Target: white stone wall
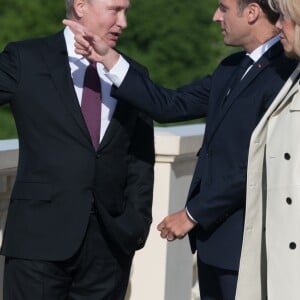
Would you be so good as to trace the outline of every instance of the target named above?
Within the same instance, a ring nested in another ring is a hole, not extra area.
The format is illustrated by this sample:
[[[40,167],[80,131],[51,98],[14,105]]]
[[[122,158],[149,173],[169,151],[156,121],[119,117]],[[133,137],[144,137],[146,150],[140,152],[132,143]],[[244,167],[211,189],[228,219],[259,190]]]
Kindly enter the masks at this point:
[[[132,272],[126,300],[200,300],[198,287],[195,257],[191,254],[187,237],[180,241],[168,242],[160,238],[156,226],[165,216],[184,207],[196,160],[196,153],[201,145],[204,131],[204,125],[188,125],[155,129],[155,145],[156,153],[155,176],[153,207],[153,224],[145,247],[136,253],[133,264]],[[18,157],[18,145],[17,140],[0,141],[0,241],[1,241],[5,222],[9,198],[15,177]],[[0,261],[0,290],[2,290],[3,257]]]
[[[197,280],[196,261],[191,253],[187,237],[180,241],[171,242],[161,239],[156,228],[157,224],[167,215],[182,209],[185,205],[186,198],[194,169],[196,161],[196,154],[200,147],[202,142],[204,131],[204,125],[187,125],[183,126],[160,128],[156,128],[155,133],[155,147],[156,153],[155,176],[153,207],[153,223],[145,248],[137,252],[133,264],[131,283],[127,299],[132,300],[200,300]]]
[[[3,229],[4,229],[9,201],[9,199],[15,179],[15,176],[18,158],[18,140],[7,140],[5,141],[0,141],[0,244],[2,241],[3,233]],[[0,256],[0,291],[2,291],[3,284],[3,273],[4,257]],[[0,300],[2,300],[2,292],[0,294]]]

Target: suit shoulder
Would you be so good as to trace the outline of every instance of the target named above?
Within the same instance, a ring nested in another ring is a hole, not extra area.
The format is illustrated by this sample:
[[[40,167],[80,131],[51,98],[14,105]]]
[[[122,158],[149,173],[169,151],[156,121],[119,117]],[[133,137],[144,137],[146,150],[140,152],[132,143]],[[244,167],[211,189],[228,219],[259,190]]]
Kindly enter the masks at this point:
[[[284,53],[280,55],[279,54],[277,58],[272,61],[272,66],[277,74],[278,74],[285,79],[294,71],[298,64],[298,61],[290,58],[286,57]]]
[[[19,49],[24,49],[31,48],[29,49],[40,47],[38,46],[42,44],[46,41],[49,40],[52,36],[47,36],[45,37],[40,37],[29,39],[22,40],[9,42],[6,46],[5,48],[8,48],[15,47]],[[52,35],[54,36],[52,37],[56,36],[57,35]]]
[[[242,60],[246,53],[245,51],[240,51],[231,54],[223,59],[220,63],[220,65],[226,66],[235,65],[239,63]]]

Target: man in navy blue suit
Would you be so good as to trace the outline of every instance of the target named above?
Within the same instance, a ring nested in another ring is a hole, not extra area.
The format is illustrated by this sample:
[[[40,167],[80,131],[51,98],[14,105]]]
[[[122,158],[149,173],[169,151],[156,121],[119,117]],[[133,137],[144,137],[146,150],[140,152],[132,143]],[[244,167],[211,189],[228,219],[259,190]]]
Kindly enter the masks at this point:
[[[206,130],[202,146],[198,154],[198,159],[185,208],[166,217],[158,226],[162,238],[166,238],[170,241],[183,238],[189,232],[192,251],[198,250],[198,269],[201,299],[232,300],[235,296],[243,234],[246,191],[247,160],[250,137],[253,130],[295,66],[295,62],[285,57],[274,24],[279,16],[270,9],[266,0],[221,0],[212,20],[220,24],[225,45],[242,47],[244,51],[233,54],[223,60],[211,75],[176,90],[169,90],[154,83],[146,76],[137,70],[114,50],[105,46],[99,37],[86,32],[83,28],[73,28],[77,33],[77,52],[97,61],[101,61],[109,71],[107,75],[115,84],[111,94],[120,101],[126,101],[144,111],[159,122],[168,122],[183,121],[206,116]],[[240,75],[236,75],[247,58],[249,63],[242,71]]]

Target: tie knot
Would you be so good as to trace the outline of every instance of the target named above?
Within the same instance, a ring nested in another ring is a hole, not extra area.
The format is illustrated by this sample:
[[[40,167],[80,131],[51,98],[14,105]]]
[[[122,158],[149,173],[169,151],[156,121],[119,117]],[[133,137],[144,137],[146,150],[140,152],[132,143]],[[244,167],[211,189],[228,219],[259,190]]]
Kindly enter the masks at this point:
[[[96,66],[96,62],[92,62],[92,60],[86,69],[84,80],[84,87],[88,87],[88,88],[97,92],[99,91],[100,87],[100,79],[97,70]]]
[[[97,69],[97,65],[96,67],[97,63],[98,62],[93,61],[89,61],[90,65],[89,63],[89,66],[95,69]]]

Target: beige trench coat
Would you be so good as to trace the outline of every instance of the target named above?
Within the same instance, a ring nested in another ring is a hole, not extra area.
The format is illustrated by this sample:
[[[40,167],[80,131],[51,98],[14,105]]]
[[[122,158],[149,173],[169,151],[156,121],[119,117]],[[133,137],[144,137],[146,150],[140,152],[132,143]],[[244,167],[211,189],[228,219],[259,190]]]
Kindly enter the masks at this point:
[[[300,63],[285,84],[252,134],[250,145],[248,163],[246,209],[244,235],[236,296],[236,300],[265,300],[268,294],[268,300],[300,300],[300,82],[296,78],[300,72]]]

